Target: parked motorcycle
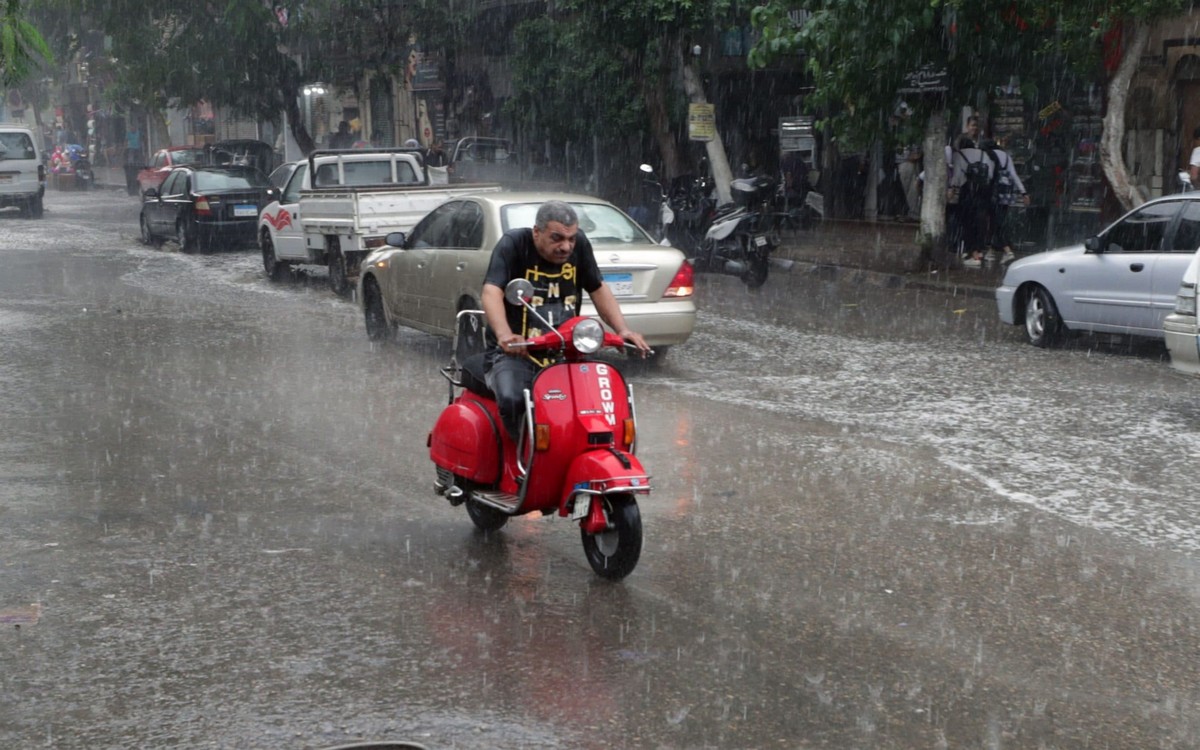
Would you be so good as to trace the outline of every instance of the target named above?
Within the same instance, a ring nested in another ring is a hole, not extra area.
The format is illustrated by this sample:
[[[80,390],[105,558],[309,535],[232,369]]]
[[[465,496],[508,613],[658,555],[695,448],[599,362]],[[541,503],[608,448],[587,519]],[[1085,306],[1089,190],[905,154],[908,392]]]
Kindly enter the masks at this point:
[[[664,228],[664,233],[672,245],[682,250],[694,263],[696,271],[723,273],[738,276],[750,288],[760,287],[768,278],[771,256],[779,242],[774,228],[775,214],[768,209],[776,183],[769,177],[761,176],[736,179],[730,184],[734,202],[717,207],[711,196],[711,187],[706,178],[689,178],[681,183],[677,180],[670,192],[665,192],[674,214],[674,220]],[[653,175],[653,170],[647,165],[642,165],[642,171]]]
[[[75,176],[76,188],[83,190],[90,189],[94,183],[94,174],[89,160],[86,155],[88,150],[80,144],[70,144],[65,148]]]
[[[642,527],[636,497],[650,492],[650,478],[635,455],[636,423],[632,390],[614,365],[587,357],[604,347],[626,347],[621,337],[605,332],[598,320],[576,316],[556,327],[542,319],[530,302],[534,287],[525,279],[515,279],[506,286],[505,297],[510,304],[522,306],[541,321],[547,332],[526,340],[529,353],[556,356],[558,361],[539,371],[525,397],[526,413],[519,441],[514,443],[501,421],[495,398],[484,380],[484,354],[471,355],[460,366],[454,361],[441,371],[450,383],[450,401],[427,438],[437,473],[435,491],[455,505],[464,504],[473,523],[484,532],[500,529],[510,517],[531,513],[556,514],[579,522],[584,553],[595,574],[614,581],[629,575],[639,560],[642,544]],[[460,315],[483,315],[478,311],[463,311]]]

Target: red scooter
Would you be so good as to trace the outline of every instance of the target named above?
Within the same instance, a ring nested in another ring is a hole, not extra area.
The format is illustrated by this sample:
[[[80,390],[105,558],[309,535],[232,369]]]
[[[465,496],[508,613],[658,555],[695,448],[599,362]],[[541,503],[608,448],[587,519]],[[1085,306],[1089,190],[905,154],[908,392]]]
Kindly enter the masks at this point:
[[[436,491],[455,505],[464,504],[472,521],[480,530],[495,531],[511,517],[536,512],[579,520],[584,553],[595,573],[613,581],[627,576],[637,564],[642,546],[642,527],[636,496],[650,493],[650,478],[635,455],[636,423],[632,391],[614,365],[586,358],[603,347],[624,347],[626,342],[590,318],[574,317],[556,328],[540,318],[547,332],[526,340],[529,353],[557,353],[558,361],[539,371],[525,396],[526,410],[521,436],[515,445],[503,426],[494,396],[484,382],[484,354],[473,355],[459,365],[453,361],[441,372],[450,382],[450,403],[438,419],[427,440],[437,471]],[[511,281],[505,289],[505,299],[538,315],[529,303],[534,287],[525,279]]]

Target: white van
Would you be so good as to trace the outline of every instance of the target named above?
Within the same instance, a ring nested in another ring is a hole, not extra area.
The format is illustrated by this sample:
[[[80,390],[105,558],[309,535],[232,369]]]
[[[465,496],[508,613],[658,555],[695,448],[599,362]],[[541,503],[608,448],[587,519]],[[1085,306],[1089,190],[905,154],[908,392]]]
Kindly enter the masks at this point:
[[[1184,274],[1176,299],[1175,311],[1164,318],[1164,338],[1170,354],[1171,365],[1182,372],[1194,375],[1200,375],[1200,333],[1197,316],[1197,286],[1200,281],[1200,249],[1192,259]]]
[[[34,218],[41,218],[43,214],[43,202],[45,191],[45,168],[34,132],[26,126],[0,123],[0,208],[16,206],[23,215]]]

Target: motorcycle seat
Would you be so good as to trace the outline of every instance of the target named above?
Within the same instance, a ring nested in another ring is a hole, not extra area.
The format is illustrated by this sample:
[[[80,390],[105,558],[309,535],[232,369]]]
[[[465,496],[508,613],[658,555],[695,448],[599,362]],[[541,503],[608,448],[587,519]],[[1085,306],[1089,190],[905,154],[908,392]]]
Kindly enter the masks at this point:
[[[460,367],[460,378],[462,386],[472,393],[495,401],[495,396],[486,383],[486,352],[480,352],[467,357]]]

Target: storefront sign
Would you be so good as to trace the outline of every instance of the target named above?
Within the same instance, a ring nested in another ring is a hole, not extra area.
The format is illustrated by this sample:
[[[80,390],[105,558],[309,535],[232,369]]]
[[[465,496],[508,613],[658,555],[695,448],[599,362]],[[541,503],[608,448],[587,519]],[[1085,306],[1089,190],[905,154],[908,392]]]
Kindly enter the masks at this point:
[[[949,72],[945,69],[936,69],[928,64],[906,75],[904,83],[897,91],[901,94],[938,94],[947,92],[949,87]]]
[[[815,122],[813,116],[797,116],[793,117],[783,117],[779,119],[778,133],[779,137],[779,148],[781,153],[797,151],[804,152],[812,152],[815,147],[814,126]]]
[[[709,103],[689,103],[688,124],[689,139],[693,141],[706,142],[712,141],[715,137],[716,132],[715,125],[715,109],[713,104]]]

